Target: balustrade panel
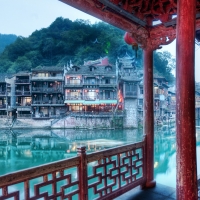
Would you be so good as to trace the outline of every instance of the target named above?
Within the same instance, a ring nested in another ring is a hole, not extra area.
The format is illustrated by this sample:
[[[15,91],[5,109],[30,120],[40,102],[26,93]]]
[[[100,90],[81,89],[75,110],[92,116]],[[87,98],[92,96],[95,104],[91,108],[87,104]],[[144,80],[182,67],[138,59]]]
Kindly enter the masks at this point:
[[[30,200],[41,199],[68,199],[70,200],[75,199],[79,199],[79,176],[78,171],[79,159],[80,158],[77,157],[63,161],[58,162],[60,163],[54,163],[44,166],[33,168],[15,173],[10,175],[3,181],[1,181],[1,185],[0,194],[0,200],[11,199],[17,199],[15,200],[22,199]],[[4,185],[6,181],[7,185]]]
[[[63,160],[17,172],[5,175],[0,177],[0,200],[11,199],[22,199],[31,200],[42,199],[46,200],[53,199],[62,199],[75,200],[79,199],[88,200],[98,199],[102,200],[107,199],[113,199],[139,185],[144,185],[146,178],[146,161],[145,150],[146,140],[140,141],[142,142],[127,145],[85,155],[85,147],[78,148],[78,157]]]
[[[144,183],[145,177],[145,166],[144,149],[145,147],[143,142],[134,144],[112,149],[97,153],[92,154],[87,156],[88,168],[88,192],[89,194],[88,199],[105,199],[117,197],[120,194],[122,194],[122,191],[127,191],[136,186]]]

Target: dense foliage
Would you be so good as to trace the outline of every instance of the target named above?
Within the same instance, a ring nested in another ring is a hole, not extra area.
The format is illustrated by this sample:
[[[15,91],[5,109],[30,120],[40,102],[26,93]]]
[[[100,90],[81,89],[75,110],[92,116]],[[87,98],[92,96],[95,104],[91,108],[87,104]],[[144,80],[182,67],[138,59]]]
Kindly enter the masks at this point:
[[[6,46],[14,42],[17,38],[17,36],[12,34],[0,34],[0,53],[3,52]]]
[[[0,56],[0,72],[15,72],[27,70],[41,66],[62,66],[67,64],[71,60],[73,64],[79,65],[83,64],[84,60],[94,60],[104,56],[108,56],[111,63],[114,64],[117,57],[121,57],[125,55],[126,51],[130,55],[135,55],[130,46],[126,45],[123,38],[124,34],[124,31],[102,22],[91,25],[89,21],[77,20],[74,22],[68,19],[64,19],[60,17],[55,20],[48,28],[44,28],[38,31],[33,32],[28,38],[22,37],[18,37],[14,43],[7,46]],[[170,71],[171,67],[166,60],[164,53],[158,54],[156,53],[155,61],[160,63],[154,65],[157,71],[157,72],[164,75],[168,71],[171,77]],[[138,52],[137,63],[137,67],[142,67],[142,52],[141,48]],[[171,61],[171,55],[168,53],[167,61]]]

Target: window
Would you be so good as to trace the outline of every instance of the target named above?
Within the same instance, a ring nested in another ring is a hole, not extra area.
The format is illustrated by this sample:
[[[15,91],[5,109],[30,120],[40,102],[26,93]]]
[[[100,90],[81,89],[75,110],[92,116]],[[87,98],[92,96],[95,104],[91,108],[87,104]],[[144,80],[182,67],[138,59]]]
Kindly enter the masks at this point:
[[[81,81],[81,80],[76,77],[71,77],[70,80],[70,84],[75,85],[80,85]]]
[[[111,94],[110,91],[105,91],[105,97],[106,99],[110,99],[111,98]]]
[[[105,79],[105,84],[110,84],[110,79]]]
[[[143,99],[139,99],[138,101],[138,105],[141,106],[143,106]]]

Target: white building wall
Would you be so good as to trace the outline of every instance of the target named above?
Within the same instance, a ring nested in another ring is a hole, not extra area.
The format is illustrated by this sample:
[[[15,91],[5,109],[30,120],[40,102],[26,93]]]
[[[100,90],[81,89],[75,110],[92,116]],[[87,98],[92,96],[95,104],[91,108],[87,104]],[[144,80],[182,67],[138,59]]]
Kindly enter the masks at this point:
[[[138,115],[137,117],[138,113],[137,111],[138,103],[138,99],[125,99],[124,102],[125,115],[124,120],[124,128],[137,128],[138,126]]]

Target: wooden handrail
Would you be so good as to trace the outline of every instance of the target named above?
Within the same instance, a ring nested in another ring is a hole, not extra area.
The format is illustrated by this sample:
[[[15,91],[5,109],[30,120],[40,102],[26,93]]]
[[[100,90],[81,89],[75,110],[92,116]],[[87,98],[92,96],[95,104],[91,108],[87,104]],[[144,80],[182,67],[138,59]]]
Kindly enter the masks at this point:
[[[20,199],[22,198],[28,200],[41,198],[48,199],[54,199],[59,196],[62,199],[68,198],[71,199],[74,195],[82,200],[87,200],[95,198],[100,200],[105,199],[112,199],[137,186],[145,183],[146,177],[146,172],[145,168],[146,164],[146,155],[145,151],[146,145],[146,138],[143,141],[136,143],[113,148],[89,154],[86,154],[86,148],[82,147],[78,148],[78,155],[75,157],[31,168],[0,176],[0,187],[2,190],[2,195],[0,196],[0,200],[12,197],[16,199]],[[8,187],[22,182],[22,188],[14,187],[14,192],[9,192]],[[46,192],[41,192],[41,189],[47,186],[51,188],[52,193],[48,193],[48,188]],[[41,177],[40,181],[33,184],[33,180],[39,178]],[[78,176],[75,178],[71,177],[74,173]],[[65,170],[71,170],[67,173]],[[33,193],[31,197],[30,196],[31,191]],[[95,179],[99,181],[91,181]],[[70,192],[66,192],[66,190],[70,190]],[[114,186],[116,189],[112,190]]]

